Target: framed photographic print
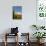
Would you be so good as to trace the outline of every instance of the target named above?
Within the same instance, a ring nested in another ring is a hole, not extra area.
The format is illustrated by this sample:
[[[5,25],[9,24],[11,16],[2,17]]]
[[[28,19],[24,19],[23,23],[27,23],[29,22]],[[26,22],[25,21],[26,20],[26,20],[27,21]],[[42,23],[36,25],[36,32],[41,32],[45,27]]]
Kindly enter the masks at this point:
[[[45,26],[46,24],[45,25],[46,21],[46,0],[37,0],[36,3],[36,11],[37,9],[36,16],[36,23],[37,25],[41,25]]]
[[[13,6],[13,19],[22,19],[22,6]]]

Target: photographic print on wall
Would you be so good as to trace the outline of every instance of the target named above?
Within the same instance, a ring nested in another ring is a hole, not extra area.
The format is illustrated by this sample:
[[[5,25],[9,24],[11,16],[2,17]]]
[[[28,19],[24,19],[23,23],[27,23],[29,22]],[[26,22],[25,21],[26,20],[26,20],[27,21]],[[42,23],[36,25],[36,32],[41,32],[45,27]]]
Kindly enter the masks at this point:
[[[37,0],[37,14],[39,18],[43,18],[46,17],[46,0]]]
[[[22,19],[22,6],[13,6],[13,19]]]

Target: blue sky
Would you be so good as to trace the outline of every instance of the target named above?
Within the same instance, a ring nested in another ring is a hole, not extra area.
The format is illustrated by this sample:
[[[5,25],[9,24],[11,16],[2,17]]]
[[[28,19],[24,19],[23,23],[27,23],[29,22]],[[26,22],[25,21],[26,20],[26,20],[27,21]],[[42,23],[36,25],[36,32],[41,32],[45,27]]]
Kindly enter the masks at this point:
[[[16,12],[22,12],[22,6],[13,6],[13,10]]]

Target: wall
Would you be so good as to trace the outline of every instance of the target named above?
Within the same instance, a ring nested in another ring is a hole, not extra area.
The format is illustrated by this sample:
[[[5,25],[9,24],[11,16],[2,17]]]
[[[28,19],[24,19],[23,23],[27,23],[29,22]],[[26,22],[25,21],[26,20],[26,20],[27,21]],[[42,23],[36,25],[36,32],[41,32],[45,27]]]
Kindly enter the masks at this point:
[[[30,36],[32,36],[32,32],[33,32],[31,28],[30,29],[30,25],[35,24],[36,24],[36,0],[35,1],[33,0],[0,0],[0,34],[2,34],[6,32],[9,32],[7,31],[6,30],[12,27],[14,27],[18,26],[19,28],[19,32],[26,32],[24,33],[29,32],[30,32]],[[17,6],[15,5],[22,6],[22,20],[13,20],[12,17],[12,6]]]

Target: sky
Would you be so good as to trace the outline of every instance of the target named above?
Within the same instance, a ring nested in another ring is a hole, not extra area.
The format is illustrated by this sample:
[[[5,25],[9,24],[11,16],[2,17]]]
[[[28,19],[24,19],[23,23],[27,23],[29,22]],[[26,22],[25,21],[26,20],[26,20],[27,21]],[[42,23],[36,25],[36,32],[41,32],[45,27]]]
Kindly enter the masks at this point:
[[[13,10],[16,12],[22,12],[22,6],[13,6]]]

